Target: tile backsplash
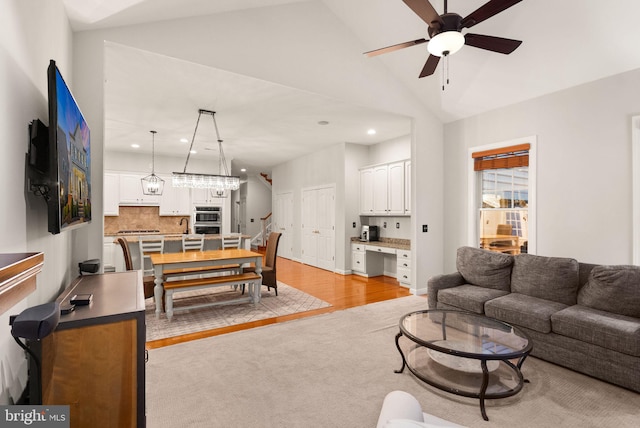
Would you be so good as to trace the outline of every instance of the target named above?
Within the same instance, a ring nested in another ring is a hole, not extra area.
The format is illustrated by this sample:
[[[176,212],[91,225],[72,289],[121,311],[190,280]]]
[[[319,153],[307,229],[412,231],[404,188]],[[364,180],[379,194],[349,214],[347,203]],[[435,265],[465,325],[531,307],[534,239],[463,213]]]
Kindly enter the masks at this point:
[[[186,223],[180,224],[181,218],[188,218],[191,226],[191,218],[188,216],[159,216],[159,206],[119,206],[119,216],[104,216],[104,231],[105,235],[114,234],[122,230],[159,230],[162,234],[177,233],[183,233],[186,227]]]

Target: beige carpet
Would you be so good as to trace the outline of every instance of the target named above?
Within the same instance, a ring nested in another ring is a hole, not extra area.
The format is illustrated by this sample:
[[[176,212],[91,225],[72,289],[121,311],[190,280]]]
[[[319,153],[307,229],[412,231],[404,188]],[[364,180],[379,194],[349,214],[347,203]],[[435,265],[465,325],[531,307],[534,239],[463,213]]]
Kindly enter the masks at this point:
[[[516,396],[500,400],[489,400],[487,404],[488,422],[482,420],[477,400],[459,397],[436,390],[418,381],[409,372],[394,374],[402,363],[394,342],[400,316],[410,311],[427,308],[425,298],[410,296],[355,308],[151,350],[146,374],[147,424],[148,428],[167,427],[303,427],[342,428],[375,427],[384,396],[394,389],[404,390],[418,397],[425,411],[468,427],[545,427],[607,428],[638,427],[640,419],[640,395],[534,358],[528,358],[523,367],[524,374],[531,382]]]
[[[173,320],[169,321],[163,313],[158,320],[155,316],[155,307],[153,299],[146,299],[146,340],[150,341],[238,324],[317,309],[332,306],[326,302],[278,281],[278,297],[273,288],[269,292],[266,287],[262,287],[261,301],[257,304],[248,303],[232,304],[188,310],[174,312]],[[230,287],[219,287],[208,289],[174,294],[174,308],[192,304],[221,301],[238,298],[241,292]]]

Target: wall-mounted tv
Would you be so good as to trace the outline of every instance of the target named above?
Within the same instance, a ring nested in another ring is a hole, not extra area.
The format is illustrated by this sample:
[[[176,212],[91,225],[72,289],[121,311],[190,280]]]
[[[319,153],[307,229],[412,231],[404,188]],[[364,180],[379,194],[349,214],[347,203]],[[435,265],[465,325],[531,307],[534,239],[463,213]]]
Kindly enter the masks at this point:
[[[30,126],[31,144],[27,156],[29,184],[30,190],[46,199],[48,208],[48,231],[54,234],[90,222],[92,217],[91,208],[91,163],[90,130],[73,96],[56,65],[51,59],[48,69],[48,97],[49,119],[48,133],[43,132],[45,128],[40,121],[34,121]],[[44,135],[49,136],[45,141]]]

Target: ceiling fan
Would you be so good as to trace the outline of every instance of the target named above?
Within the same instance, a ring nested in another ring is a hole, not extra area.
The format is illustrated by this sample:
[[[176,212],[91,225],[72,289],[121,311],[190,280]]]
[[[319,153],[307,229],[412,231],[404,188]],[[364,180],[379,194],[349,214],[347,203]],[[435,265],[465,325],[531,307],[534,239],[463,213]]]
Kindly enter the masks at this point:
[[[428,0],[404,0],[402,1],[428,25],[428,34],[430,39],[423,38],[390,46],[364,53],[370,57],[428,42],[427,49],[430,54],[419,76],[421,78],[433,74],[441,57],[450,55],[456,52],[465,45],[500,53],[509,54],[515,50],[523,41],[470,33],[462,35],[461,31],[466,28],[470,28],[518,3],[523,0],[491,0],[464,18],[455,13],[447,13],[447,0],[444,0],[444,14],[439,15]]]

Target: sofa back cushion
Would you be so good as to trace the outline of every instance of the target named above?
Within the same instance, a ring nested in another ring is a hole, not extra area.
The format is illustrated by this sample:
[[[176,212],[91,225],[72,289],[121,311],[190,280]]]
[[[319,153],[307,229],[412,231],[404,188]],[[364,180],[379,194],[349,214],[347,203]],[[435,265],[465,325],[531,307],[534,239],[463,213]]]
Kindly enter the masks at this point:
[[[458,271],[465,279],[466,283],[483,287],[507,291],[510,291],[510,280],[513,261],[513,256],[472,247],[460,247],[457,251],[456,267]]]
[[[568,305],[574,305],[577,301],[577,291],[579,283],[578,264],[577,260],[569,258],[547,257],[528,254],[515,255],[511,281],[511,291]]]
[[[588,281],[581,289],[578,295],[578,304],[600,310],[633,317],[640,318],[640,266],[619,265],[617,266],[597,266],[592,269]]]

